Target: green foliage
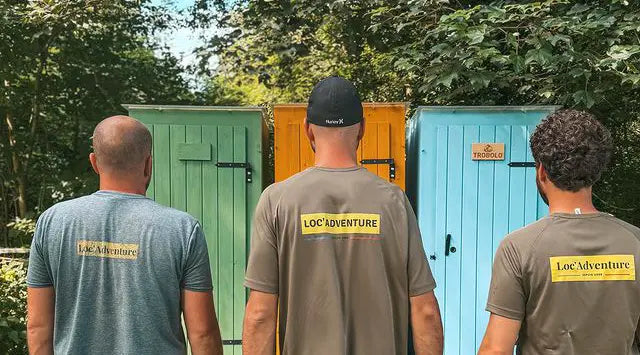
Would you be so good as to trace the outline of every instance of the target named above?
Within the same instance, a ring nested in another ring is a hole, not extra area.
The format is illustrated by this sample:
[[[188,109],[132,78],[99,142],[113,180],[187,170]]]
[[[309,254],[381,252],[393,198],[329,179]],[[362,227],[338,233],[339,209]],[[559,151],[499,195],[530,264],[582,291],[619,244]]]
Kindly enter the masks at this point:
[[[65,0],[61,1],[39,0],[32,1],[11,0],[0,2],[0,114],[0,242],[16,247],[19,242],[15,237],[9,240],[8,231],[4,226],[15,217],[28,218],[36,216],[55,202],[84,194],[95,189],[97,181],[87,162],[92,130],[97,122],[107,116],[124,112],[121,103],[161,103],[165,104],[194,103],[197,99],[182,76],[183,70],[176,59],[149,39],[152,34],[173,25],[174,21],[165,9],[152,5],[150,1]]]
[[[16,217],[13,221],[7,224],[7,228],[9,229],[9,240],[15,241],[11,243],[7,243],[8,246],[10,244],[15,245],[22,247],[29,247],[32,239],[35,232],[36,225],[36,221],[32,219]]]
[[[637,98],[640,93],[640,3],[616,0],[594,2],[562,0],[524,1],[362,0],[337,0],[326,2],[306,0],[292,2],[245,0],[224,9],[227,15],[217,18],[232,29],[211,39],[209,52],[221,56],[217,76],[233,81],[238,102],[272,102],[305,101],[313,83],[330,74],[340,74],[354,81],[366,101],[410,101],[412,105],[558,105],[589,110],[602,120],[612,131],[617,144],[612,165],[596,188],[596,200],[600,207],[640,226],[637,201],[640,195],[640,129],[640,106]],[[220,88],[217,78],[211,86]],[[207,99],[216,102],[214,94]],[[256,90],[255,82],[262,86]]]
[[[25,262],[14,260],[13,261],[0,259],[0,353],[7,354],[27,354],[26,339],[26,299],[27,295],[26,280],[27,267]]]
[[[636,2],[608,1],[583,3],[561,0],[517,4],[500,2],[447,12],[430,29],[416,27],[411,30],[421,39],[396,47],[396,69],[403,72],[420,94],[419,102],[443,105],[516,105],[551,104],[590,110],[610,128],[617,143],[612,165],[600,184],[596,185],[596,201],[600,207],[640,226],[637,201],[640,191],[637,182],[640,178],[637,167],[640,162],[639,130],[640,108],[638,104],[640,56],[640,4]]]

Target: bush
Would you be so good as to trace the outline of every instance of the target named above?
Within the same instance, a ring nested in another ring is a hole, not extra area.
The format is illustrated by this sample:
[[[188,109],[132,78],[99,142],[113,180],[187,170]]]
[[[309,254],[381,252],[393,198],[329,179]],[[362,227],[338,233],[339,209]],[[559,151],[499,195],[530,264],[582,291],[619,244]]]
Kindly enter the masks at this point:
[[[12,259],[0,259],[0,354],[27,354],[26,335],[26,303],[27,289],[26,284],[27,264],[24,260]]]
[[[32,239],[35,232],[36,224],[36,220],[28,218],[20,218],[16,217],[13,221],[7,224],[6,226],[9,230],[9,244],[5,246],[10,247],[14,246],[19,247],[29,247]]]

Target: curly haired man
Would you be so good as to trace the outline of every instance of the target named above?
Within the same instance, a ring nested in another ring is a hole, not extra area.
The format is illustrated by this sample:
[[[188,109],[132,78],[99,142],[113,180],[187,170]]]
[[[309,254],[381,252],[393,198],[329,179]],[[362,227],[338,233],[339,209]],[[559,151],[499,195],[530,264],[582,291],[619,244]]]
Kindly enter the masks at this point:
[[[512,354],[515,345],[519,354],[594,354],[603,355],[638,354],[636,336],[640,314],[640,285],[636,276],[640,253],[640,229],[626,223],[609,214],[597,211],[592,202],[592,187],[599,179],[611,156],[612,142],[610,133],[589,113],[572,110],[559,110],[551,115],[539,125],[529,141],[536,164],[536,180],[539,192],[549,207],[549,216],[510,234],[501,243],[496,253],[487,309],[492,314],[479,354]]]

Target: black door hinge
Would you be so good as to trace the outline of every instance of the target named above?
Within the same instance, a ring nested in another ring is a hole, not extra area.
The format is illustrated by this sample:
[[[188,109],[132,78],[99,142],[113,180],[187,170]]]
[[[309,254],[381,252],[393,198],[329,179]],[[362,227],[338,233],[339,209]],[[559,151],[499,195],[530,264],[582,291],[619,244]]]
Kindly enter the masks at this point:
[[[222,340],[222,344],[225,345],[242,345],[242,340]]]
[[[252,168],[250,164],[249,163],[227,162],[219,162],[215,164],[219,168],[244,168],[246,173],[245,175],[246,177],[246,182],[250,184],[253,180],[252,173]]]
[[[389,158],[391,159],[364,159],[359,162],[364,165],[370,164],[374,165],[383,164],[389,164],[389,175],[391,180],[394,180],[396,176],[396,171],[395,162],[393,158]]]
[[[511,162],[507,165],[510,167],[535,167],[535,162]]]

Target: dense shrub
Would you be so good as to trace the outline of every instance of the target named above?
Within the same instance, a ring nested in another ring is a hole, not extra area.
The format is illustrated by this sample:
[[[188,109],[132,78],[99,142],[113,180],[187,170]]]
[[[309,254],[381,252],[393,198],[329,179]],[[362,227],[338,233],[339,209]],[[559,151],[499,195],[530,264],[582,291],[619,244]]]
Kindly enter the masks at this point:
[[[0,259],[0,354],[27,354],[26,337],[26,302],[27,290],[26,285],[27,263],[21,260]]]

